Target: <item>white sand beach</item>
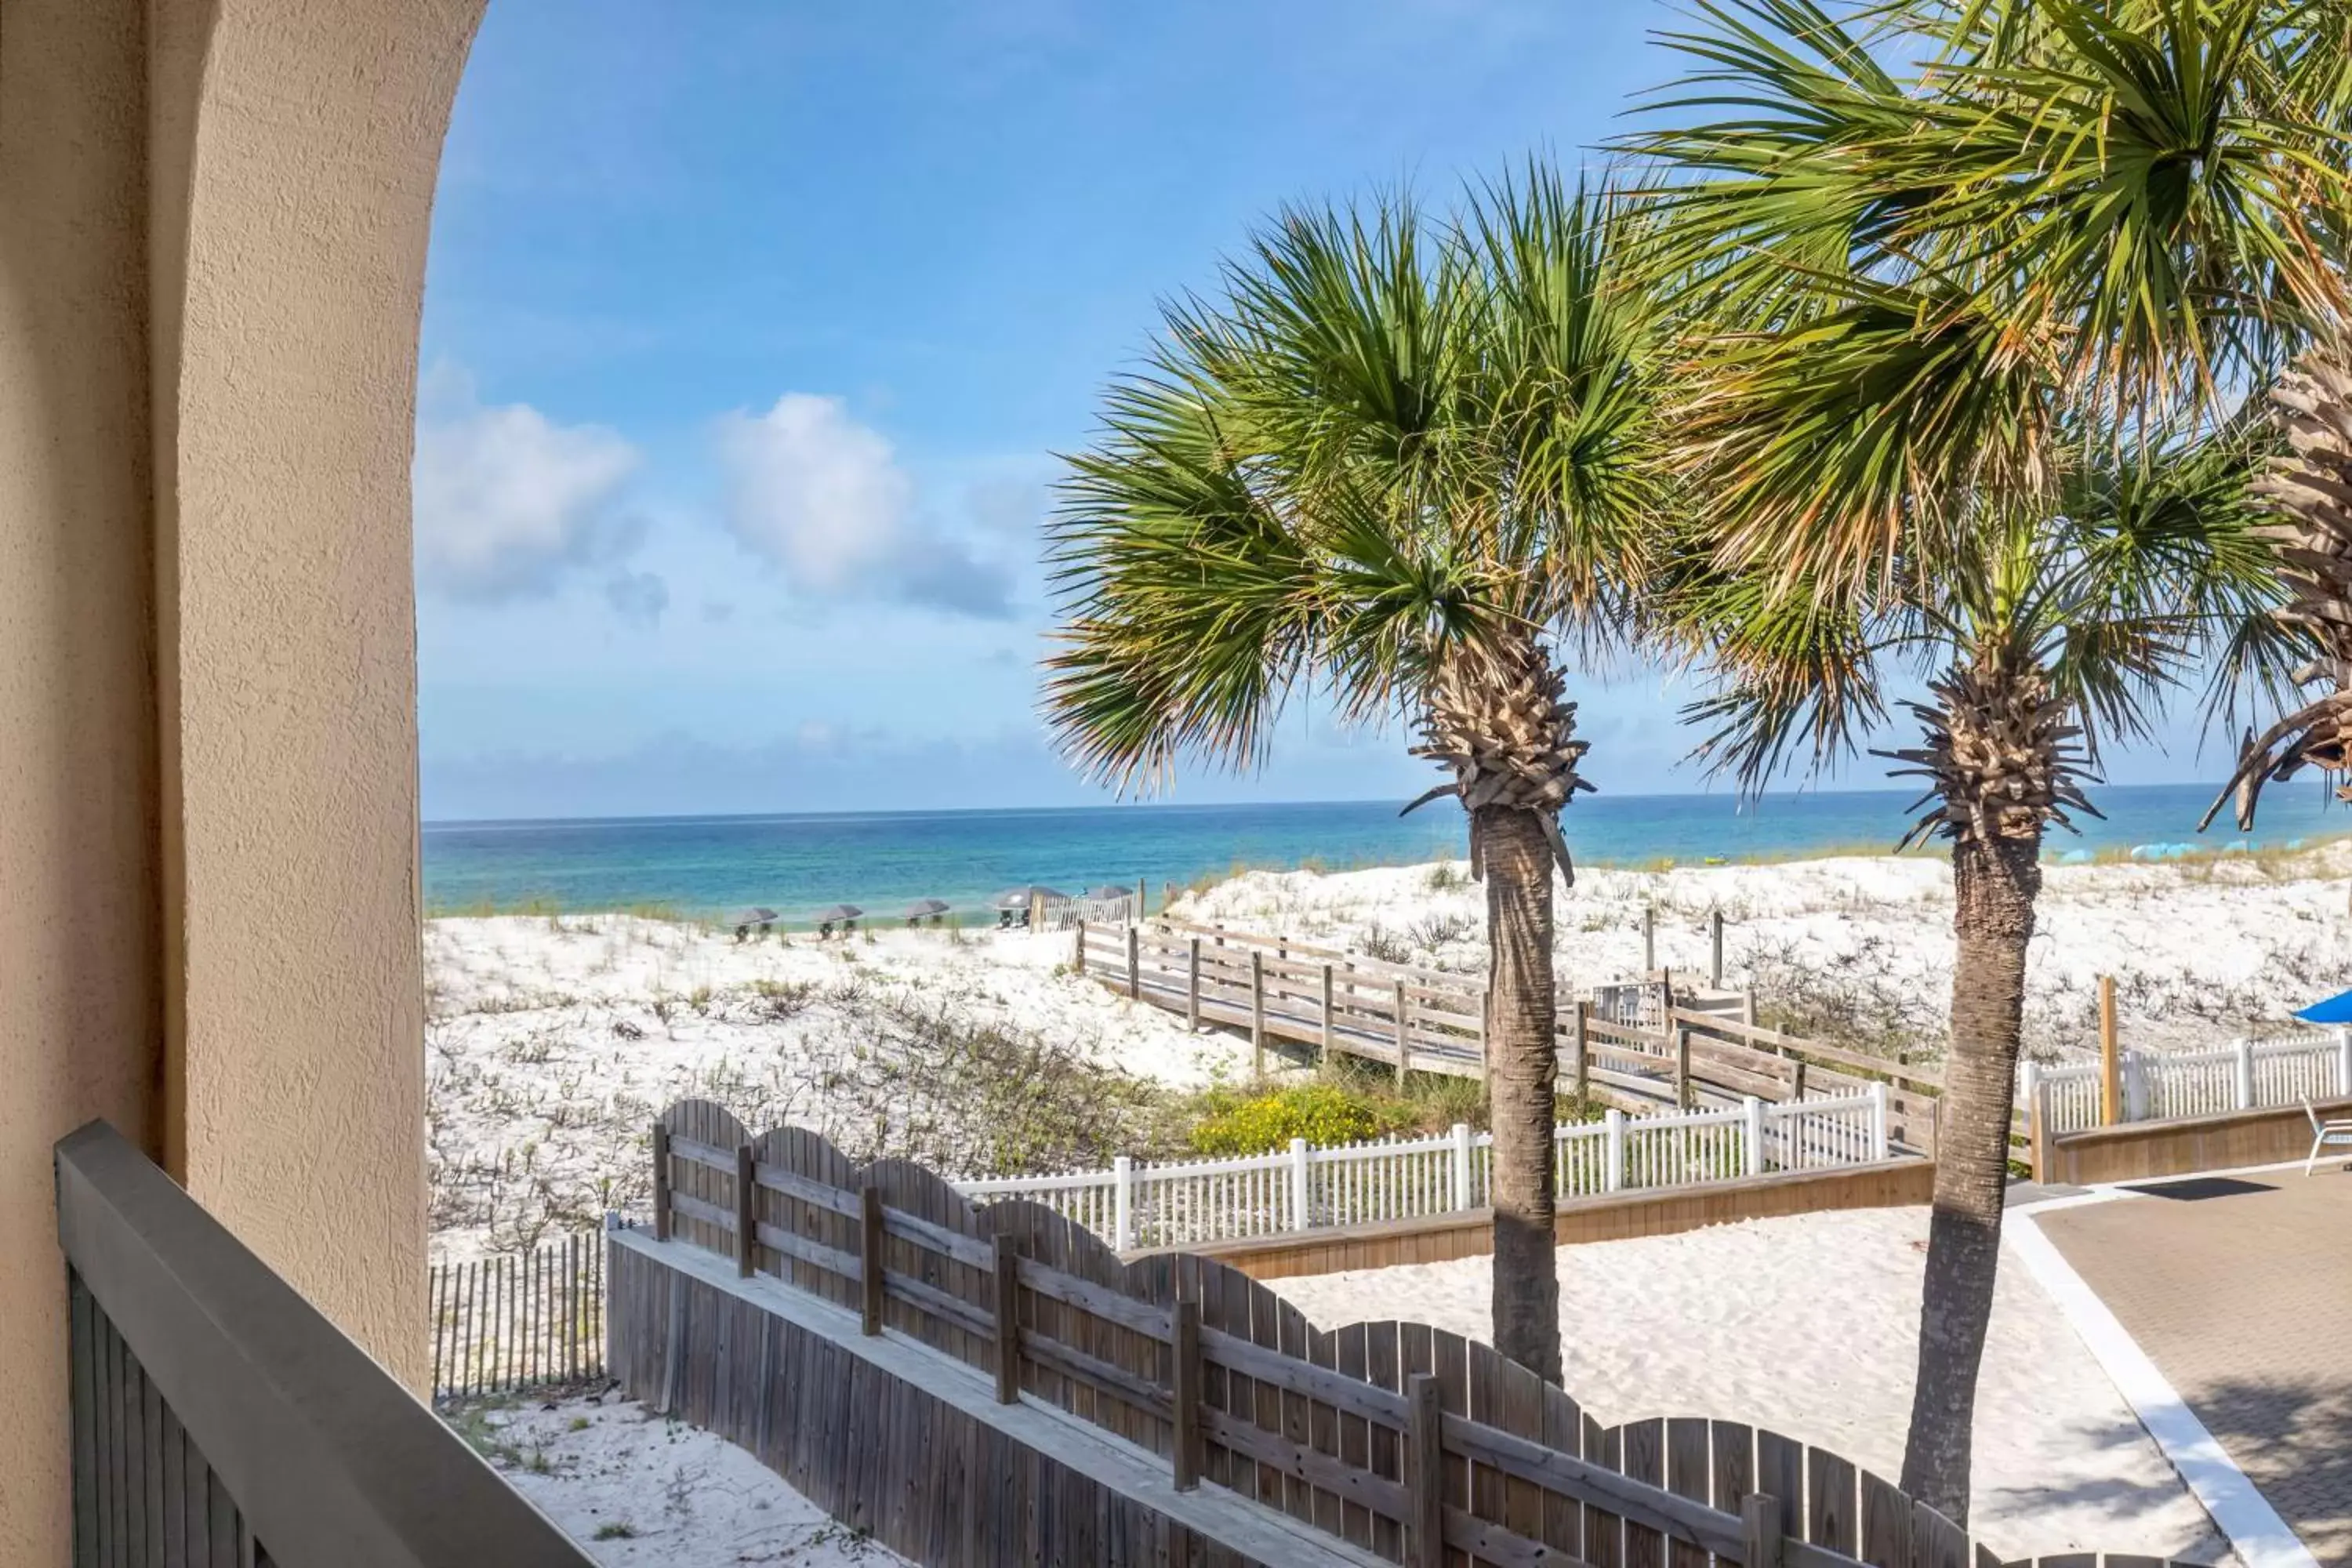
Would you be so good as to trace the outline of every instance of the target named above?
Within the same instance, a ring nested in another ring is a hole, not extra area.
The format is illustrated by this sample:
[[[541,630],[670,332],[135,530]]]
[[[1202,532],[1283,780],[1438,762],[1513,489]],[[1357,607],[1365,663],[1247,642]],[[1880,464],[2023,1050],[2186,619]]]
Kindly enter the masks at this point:
[[[837,1522],[743,1449],[712,1434],[652,1414],[615,1396],[593,1403],[581,1397],[488,1410],[480,1415],[476,1437],[505,1478],[606,1568],[736,1568],[741,1564],[793,1565],[798,1568],[898,1568],[906,1559]]]
[[[887,930],[823,943],[805,933],[747,943],[696,922],[585,915],[438,919],[426,923],[427,1062],[436,1252],[450,1257],[595,1226],[605,1209],[643,1203],[646,1128],[662,1105],[688,1093],[718,1099],[756,1127],[792,1120],[864,1149],[922,1155],[977,1175],[992,1115],[964,1101],[954,1069],[977,1043],[1050,1093],[1080,1060],[1135,1081],[1189,1087],[1246,1071],[1247,1049],[1229,1035],[1189,1035],[1179,1018],[1073,974],[1066,934]],[[2095,976],[2116,974],[2126,1044],[2187,1049],[2287,1027],[2290,1009],[2352,984],[2352,845],[2302,853],[2175,864],[2049,867],[2029,977],[2028,1051],[2047,1058],[2093,1048]],[[1645,872],[1588,869],[1559,903],[1559,953],[1564,981],[1578,987],[1629,975],[1640,966],[1642,909],[1655,906],[1660,962],[1703,974],[1709,910],[1726,913],[1727,982],[1754,987],[1765,1019],[1802,1033],[1937,1051],[1951,980],[1949,867],[1936,858],[1855,858]],[[1474,971],[1483,966],[1483,895],[1458,864],[1339,872],[1249,873],[1178,901],[1174,914]],[[1107,1103],[1097,1133],[1116,1139],[1116,1107]]]
[[[1181,1020],[1069,973],[1070,937],[1047,933],[888,930],[822,943],[805,933],[747,943],[698,923],[597,915],[432,920],[426,927],[428,1110],[436,1256],[464,1256],[596,1226],[604,1210],[643,1205],[647,1181],[646,1128],[665,1104],[691,1094],[718,1100],[758,1130],[790,1121],[864,1148],[961,1151],[985,1140],[970,1106],[952,1103],[955,1059],[979,1031],[1018,1068],[1076,1058],[1155,1083],[1192,1086],[1245,1065],[1246,1047],[1222,1034],[1188,1035]]]
[[[1826,1214],[1713,1227],[1682,1235],[1563,1247],[1559,1255],[1567,1389],[1604,1424],[1666,1415],[1740,1419],[1840,1454],[1891,1479],[1899,1475],[1913,1378],[1927,1211],[1906,1208]],[[2095,1549],[2221,1563],[2227,1546],[2059,1310],[2022,1267],[2004,1258],[1979,1394],[1971,1527],[2007,1558]],[[1386,1318],[1416,1321],[1490,1341],[1490,1260],[1477,1259],[1269,1281],[1321,1327]]]

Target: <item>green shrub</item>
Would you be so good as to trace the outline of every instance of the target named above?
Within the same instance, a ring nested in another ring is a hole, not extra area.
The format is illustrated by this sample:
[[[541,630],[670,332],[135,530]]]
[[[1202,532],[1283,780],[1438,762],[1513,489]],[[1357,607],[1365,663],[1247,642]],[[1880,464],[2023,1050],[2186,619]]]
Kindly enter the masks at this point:
[[[1197,1153],[1213,1156],[1255,1155],[1286,1148],[1293,1138],[1304,1138],[1310,1145],[1326,1146],[1362,1142],[1399,1129],[1408,1121],[1396,1107],[1328,1082],[1311,1082],[1250,1096],[1235,1090],[1212,1090],[1204,1099],[1202,1116],[1191,1131],[1191,1142]]]

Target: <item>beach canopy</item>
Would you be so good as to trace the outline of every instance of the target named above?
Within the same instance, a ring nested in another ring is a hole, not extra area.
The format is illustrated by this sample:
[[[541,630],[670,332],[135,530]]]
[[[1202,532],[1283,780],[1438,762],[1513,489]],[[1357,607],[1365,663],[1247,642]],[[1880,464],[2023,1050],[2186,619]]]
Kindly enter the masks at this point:
[[[836,904],[820,912],[815,918],[819,921],[827,923],[855,919],[863,915],[863,909],[845,904]]]
[[[907,918],[919,918],[948,912],[951,907],[947,903],[936,899],[925,899],[910,903],[904,911]]]
[[[1065,900],[1067,896],[1055,889],[1037,885],[1030,885],[1005,890],[997,895],[992,904],[993,908],[1001,910],[1023,910],[1028,908],[1034,896],[1051,900]]]
[[[2297,1011],[2294,1016],[2302,1021],[2320,1025],[2352,1024],[2352,990],[2348,990]]]
[[[738,926],[743,926],[772,923],[779,918],[778,911],[763,907],[755,907],[738,911],[728,923]]]

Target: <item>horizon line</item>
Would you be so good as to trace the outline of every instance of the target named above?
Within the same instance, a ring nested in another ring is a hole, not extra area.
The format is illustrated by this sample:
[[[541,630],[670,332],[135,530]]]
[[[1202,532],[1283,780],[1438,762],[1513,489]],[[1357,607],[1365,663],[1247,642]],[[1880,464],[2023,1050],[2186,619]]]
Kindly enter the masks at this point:
[[[1206,811],[1381,805],[1396,797],[1384,796],[1223,802],[1112,801],[1095,804],[976,806],[926,806],[788,811],[724,812],[693,811],[492,817],[419,817],[420,830],[578,825],[829,820],[867,818],[1129,811]],[[1592,795],[1586,806],[1651,800],[1728,799],[1742,812],[1776,798],[1843,796],[1912,796],[1917,790],[1884,785],[1874,789],[1800,787],[1757,796],[1707,790]],[[2194,780],[2103,785],[2100,793],[2216,788],[2221,786]]]

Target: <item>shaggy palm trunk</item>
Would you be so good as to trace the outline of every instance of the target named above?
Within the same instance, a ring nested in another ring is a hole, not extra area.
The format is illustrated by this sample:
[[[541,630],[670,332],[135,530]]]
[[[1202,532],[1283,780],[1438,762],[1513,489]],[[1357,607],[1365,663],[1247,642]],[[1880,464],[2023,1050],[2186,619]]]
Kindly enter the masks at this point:
[[[1490,952],[1486,1031],[1486,1060],[1493,1141],[1490,1186],[1493,1213],[1492,1315],[1496,1349],[1556,1384],[1562,1373],[1554,1231],[1555,1178],[1556,998],[1552,965],[1554,854],[1538,816],[1526,810],[1489,805],[1473,814],[1485,868]]]
[[[1962,1524],[1968,1516],[1974,1400],[1997,1273],[2027,956],[2039,887],[2041,832],[2027,837],[1962,837],[1954,847],[1956,958],[1951,1008],[1952,1037],[1939,1119],[1937,1173],[1920,1318],[1916,1381],[1901,1484],[1906,1492]]]

